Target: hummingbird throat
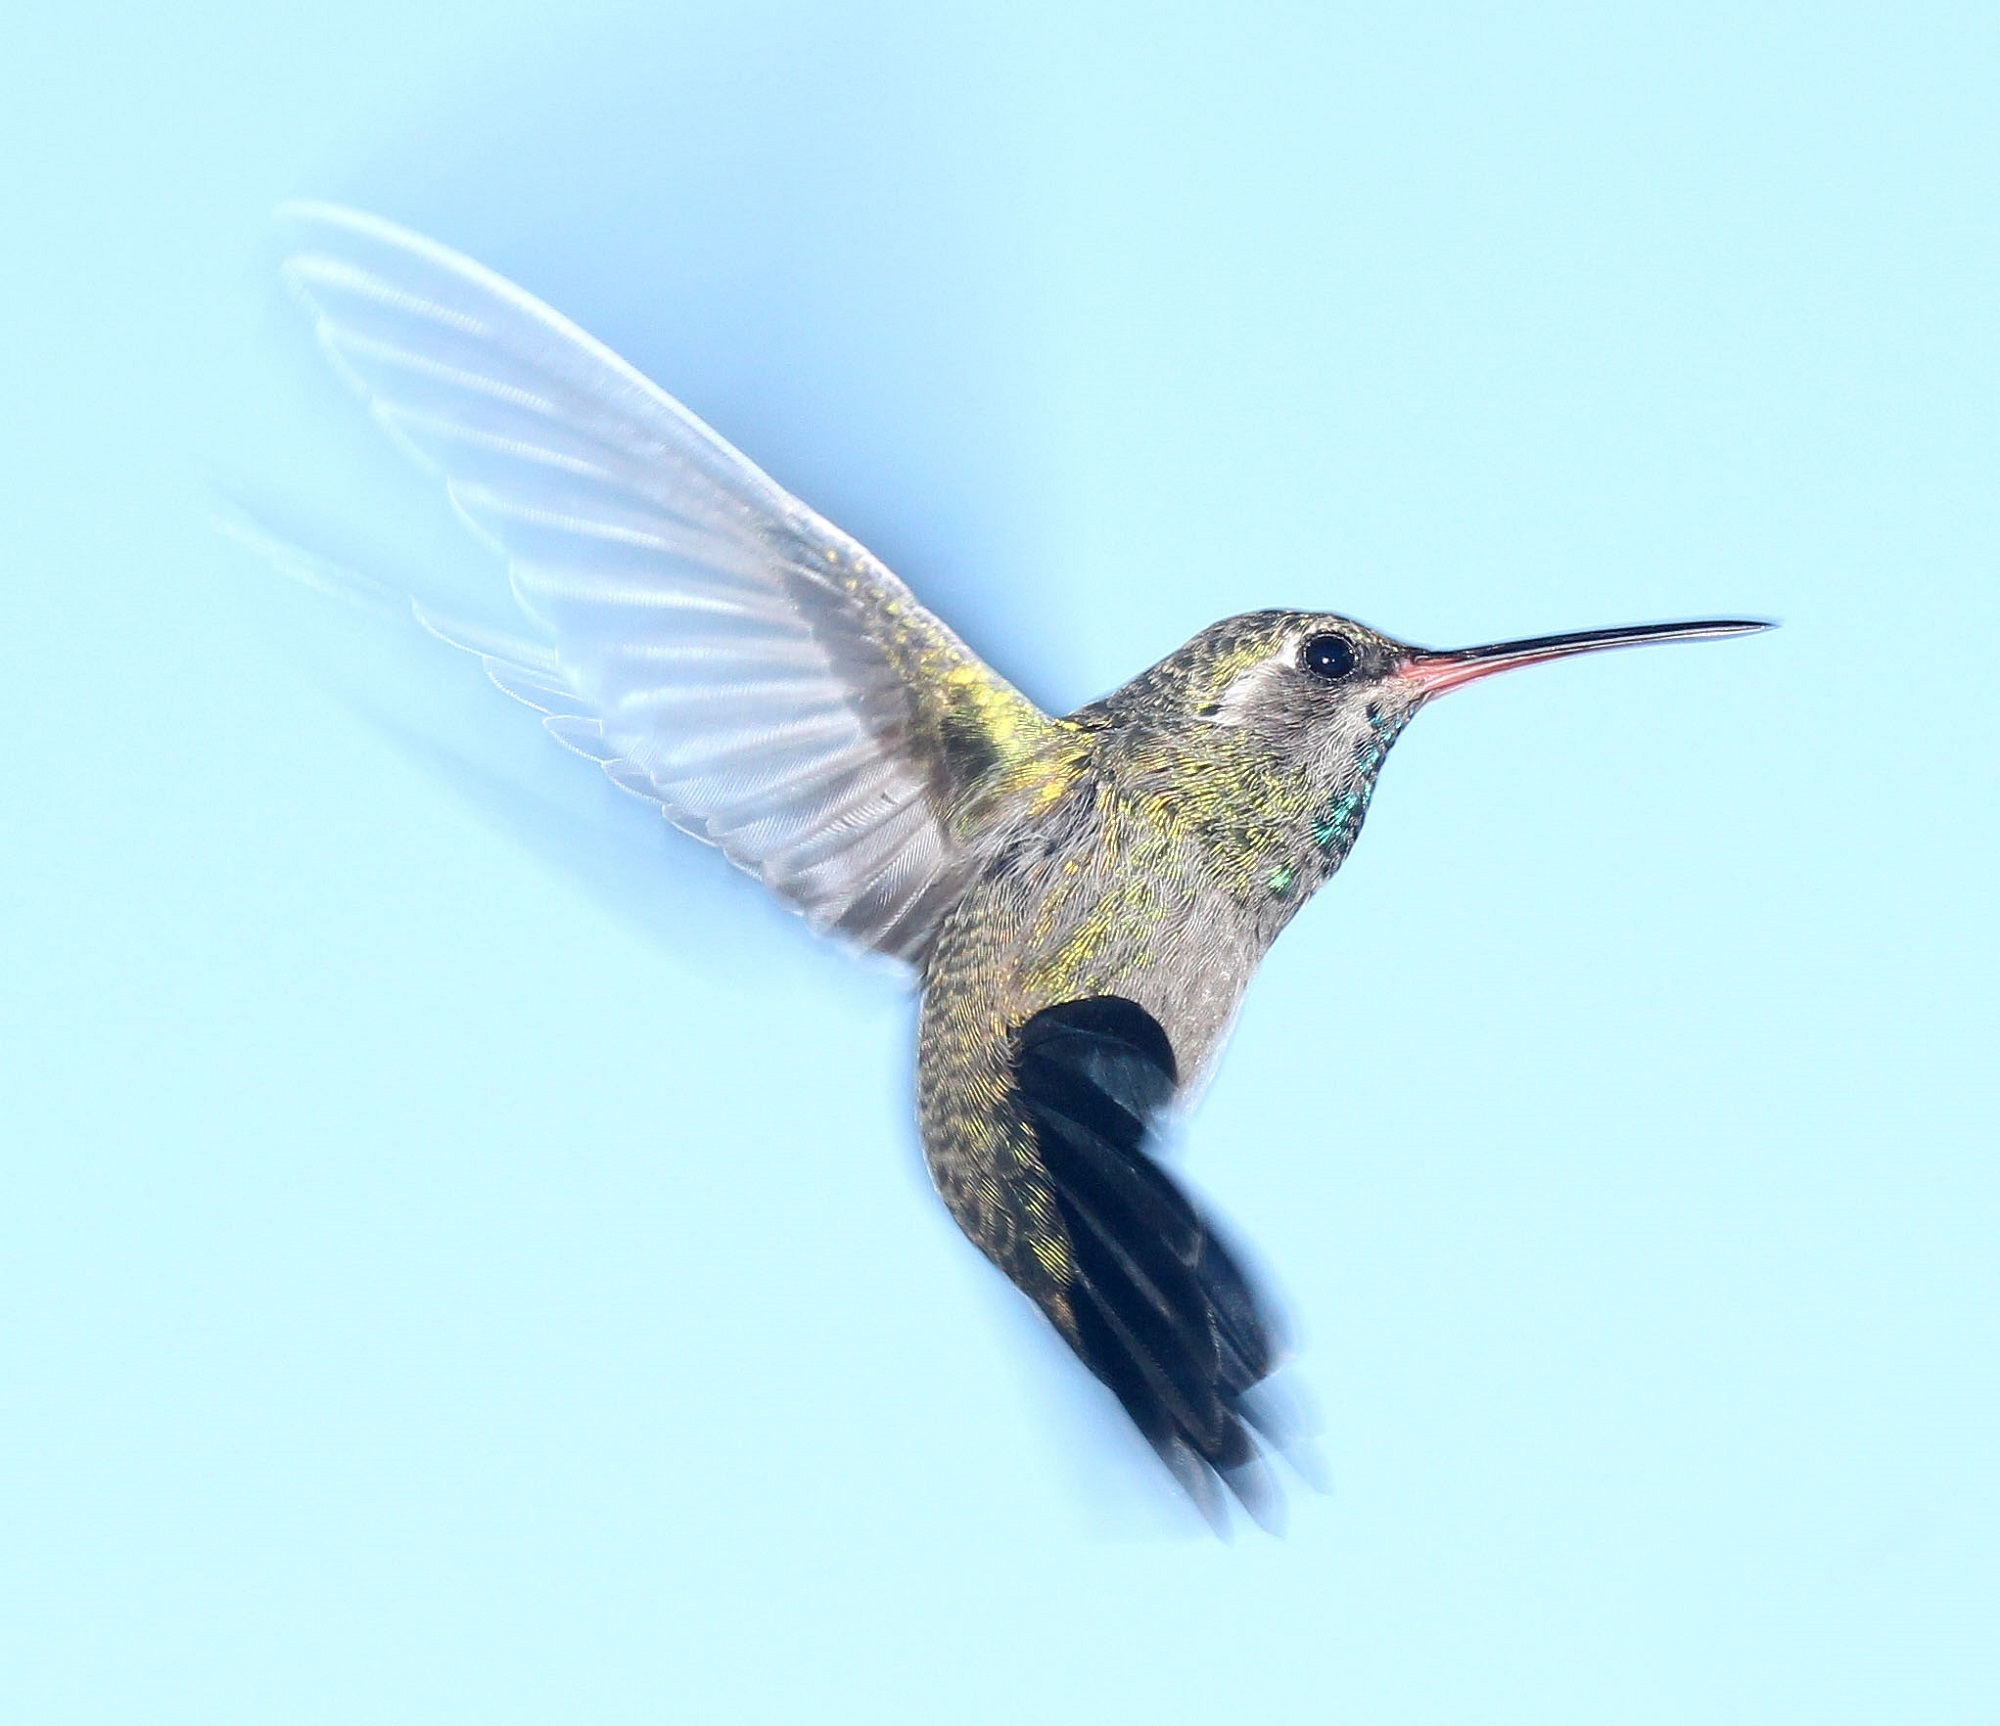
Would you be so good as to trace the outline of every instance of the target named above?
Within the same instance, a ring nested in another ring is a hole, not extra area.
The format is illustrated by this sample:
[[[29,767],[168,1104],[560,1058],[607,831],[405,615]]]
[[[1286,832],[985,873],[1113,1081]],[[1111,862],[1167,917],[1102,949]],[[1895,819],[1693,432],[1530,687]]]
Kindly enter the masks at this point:
[[[1274,898],[1289,899],[1302,889],[1313,891],[1338,869],[1358,839],[1382,767],[1395,740],[1413,715],[1411,710],[1370,711],[1367,731],[1354,746],[1351,765],[1341,774],[1339,787],[1320,798],[1310,812],[1311,853],[1305,858],[1283,862],[1270,871],[1265,884]]]

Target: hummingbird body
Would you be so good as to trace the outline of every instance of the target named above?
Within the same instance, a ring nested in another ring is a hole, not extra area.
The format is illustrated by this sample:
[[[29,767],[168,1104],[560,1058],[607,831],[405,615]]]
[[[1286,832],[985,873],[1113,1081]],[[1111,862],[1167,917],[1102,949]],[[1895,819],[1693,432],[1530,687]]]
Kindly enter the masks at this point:
[[[1329,704],[1325,686],[1290,667],[1292,645],[1335,627],[1350,641],[1364,633],[1347,619],[1270,610],[1222,621],[1103,701],[1052,725],[1012,799],[990,816],[976,843],[983,862],[924,957],[918,1064],[919,1117],[928,1167],[958,1225],[1042,1310],[1087,1361],[1094,1352],[1076,1314],[1075,1219],[1065,1219],[1019,1077],[1019,1028],[1069,1002],[1113,1000],[1129,1003],[1156,1024],[1173,1056],[1172,1084],[1183,1098],[1201,1088],[1258,963],[1306,899],[1336,871],[1357,837],[1379,771],[1408,711],[1389,699]],[[1203,1462],[1238,1475],[1253,1456],[1230,1393],[1212,1384],[1205,1416],[1185,1432],[1138,1387],[1127,1405],[1183,1481],[1199,1494]]]
[[[637,372],[516,287],[422,238],[349,210],[294,206],[311,237],[285,271],[316,320],[322,345],[394,438],[444,476],[454,506],[503,557],[528,635],[415,610],[426,629],[479,658],[499,689],[540,712],[551,735],[773,888],[822,931],[907,962],[921,985],[917,1116],[936,1189],[964,1233],[1047,1317],[1207,1512],[1222,1516],[1221,1483],[1258,1514],[1270,1499],[1261,1454],[1286,1436],[1259,1388],[1284,1354],[1272,1304],[1155,1151],[1160,1123],[1201,1088],[1263,954],[1354,845],[1387,753],[1415,712],[1436,695],[1493,672],[1597,649],[1745,633],[1765,625],[1730,621],[1640,626],[1440,652],[1411,646],[1330,612],[1268,610],[1220,621],[1106,698],[1061,719],[1044,714],[983,662],[867,551],[788,494]]]
[[[920,1105],[930,1166],[956,1212],[969,1150],[966,1100],[1003,1094],[1009,1035],[1036,1012],[1068,1000],[1115,995],[1144,1007],[1168,1034],[1184,1083],[1198,1088],[1264,952],[1352,846],[1397,722],[1369,720],[1352,738],[1329,732],[1275,738],[1231,719],[1225,703],[1234,677],[1263,663],[1284,636],[1310,625],[1310,614],[1268,611],[1221,623],[1110,697],[1052,725],[1032,778],[984,823],[976,841],[982,865],[943,921],[923,965],[924,996],[919,1049]]]

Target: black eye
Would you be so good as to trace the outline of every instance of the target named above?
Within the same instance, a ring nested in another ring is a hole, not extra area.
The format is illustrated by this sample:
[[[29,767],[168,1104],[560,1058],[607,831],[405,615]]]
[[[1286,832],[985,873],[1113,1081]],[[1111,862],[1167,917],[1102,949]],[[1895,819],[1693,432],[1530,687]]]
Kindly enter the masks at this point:
[[[1345,636],[1333,632],[1311,636],[1301,648],[1301,663],[1304,669],[1315,676],[1331,681],[1343,679],[1354,670],[1357,662],[1354,646]]]

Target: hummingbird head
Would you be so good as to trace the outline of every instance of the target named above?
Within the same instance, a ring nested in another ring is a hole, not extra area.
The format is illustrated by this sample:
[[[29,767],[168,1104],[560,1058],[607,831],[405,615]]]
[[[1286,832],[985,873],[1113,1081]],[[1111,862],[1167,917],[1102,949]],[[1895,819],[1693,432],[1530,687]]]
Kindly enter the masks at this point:
[[[1665,623],[1576,632],[1449,650],[1417,648],[1339,614],[1268,610],[1228,620],[1205,631],[1181,651],[1195,674],[1189,683],[1210,697],[1190,716],[1290,735],[1317,731],[1354,732],[1359,718],[1372,730],[1399,729],[1421,706],[1438,695],[1496,673],[1597,651],[1667,642],[1710,639],[1761,631],[1773,626],[1761,621],[1723,620]]]
[[[1666,642],[1709,639],[1760,631],[1769,623],[1733,620],[1662,623],[1531,638],[1453,650],[1426,649],[1399,641],[1346,616],[1321,612],[1270,610],[1228,619],[1211,626],[1100,706],[1105,719],[1176,737],[1188,748],[1241,765],[1265,800],[1280,795],[1310,823],[1315,847],[1334,865],[1351,846],[1388,749],[1418,710],[1437,696],[1499,672],[1596,651]]]

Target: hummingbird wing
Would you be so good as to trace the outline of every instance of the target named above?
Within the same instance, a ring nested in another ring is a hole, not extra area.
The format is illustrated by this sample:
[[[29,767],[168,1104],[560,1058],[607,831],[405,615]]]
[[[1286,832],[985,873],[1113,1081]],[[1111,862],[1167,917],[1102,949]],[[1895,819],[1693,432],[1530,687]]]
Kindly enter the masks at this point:
[[[1106,996],[1065,1002],[1035,1013],[1014,1036],[1012,1082],[1040,1165],[998,1185],[1016,1214],[1010,1235],[1025,1249],[1000,1262],[1044,1310],[1212,1521],[1220,1520],[1218,1476],[1261,1521],[1273,1497],[1251,1427],[1272,1431],[1270,1414],[1252,1395],[1283,1354],[1273,1306],[1173,1177],[1149,1153],[1156,1122],[1179,1088],[1173,1048],[1159,1021],[1128,998]]]
[[[293,205],[286,212],[308,235],[283,272],[315,319],[321,347],[399,445],[441,473],[458,512],[507,559],[512,593],[532,632],[522,637],[451,622],[417,607],[418,619],[448,643],[480,656],[497,688],[543,713],[548,732],[773,888],[816,926],[896,957],[919,959],[969,866],[950,819],[967,789],[1055,723],[984,664],[867,550],[794,498],[674,400],[592,338],[514,285],[441,246],[368,215],[327,205]]]

